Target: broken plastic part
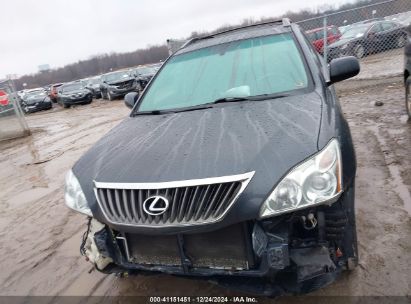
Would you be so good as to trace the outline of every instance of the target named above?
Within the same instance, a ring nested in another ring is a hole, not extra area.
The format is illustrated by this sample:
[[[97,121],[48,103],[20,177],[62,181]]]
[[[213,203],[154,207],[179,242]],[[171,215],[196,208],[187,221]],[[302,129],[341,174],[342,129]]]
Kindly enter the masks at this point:
[[[92,219],[90,225],[90,229],[84,246],[86,259],[87,259],[92,263],[96,265],[100,270],[105,268],[108,265],[114,261],[111,258],[104,256],[99,251],[94,238],[95,234],[105,228],[105,225],[94,219]]]
[[[317,225],[317,220],[314,215],[313,213],[309,213],[306,218],[303,214],[303,216],[301,216],[301,220],[303,224],[303,226],[306,230],[310,230],[314,229]]]

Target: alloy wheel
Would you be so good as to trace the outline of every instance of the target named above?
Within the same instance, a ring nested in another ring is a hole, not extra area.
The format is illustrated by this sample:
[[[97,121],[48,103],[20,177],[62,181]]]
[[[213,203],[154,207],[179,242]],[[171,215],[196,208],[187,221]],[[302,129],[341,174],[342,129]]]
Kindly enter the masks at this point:
[[[355,56],[359,59],[363,58],[365,54],[365,51],[363,46],[362,45],[358,45],[355,49]]]

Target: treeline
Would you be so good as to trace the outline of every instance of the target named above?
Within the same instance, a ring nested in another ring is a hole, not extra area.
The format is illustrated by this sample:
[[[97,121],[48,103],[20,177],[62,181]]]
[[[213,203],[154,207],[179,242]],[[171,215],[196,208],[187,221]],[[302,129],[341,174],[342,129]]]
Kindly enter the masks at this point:
[[[70,64],[63,67],[30,75],[25,75],[16,80],[15,83],[17,90],[23,89],[23,83],[27,84],[26,88],[33,88],[43,86],[54,83],[66,82],[88,77],[124,68],[133,67],[142,64],[155,63],[168,57],[168,50],[166,45],[159,45],[157,46],[151,46],[147,48],[125,53],[116,53],[97,55],[85,60],[81,60],[75,63]]]
[[[299,24],[306,30],[312,28],[322,26],[322,18],[317,18],[328,14],[328,24],[333,24],[339,26],[356,22],[374,17],[383,17],[406,11],[411,10],[411,0],[396,0],[392,1],[382,0],[359,0],[359,1],[342,5],[338,7],[332,5],[326,4],[313,9],[304,9],[297,12],[288,11],[284,15],[266,18],[254,19],[244,19],[240,24],[232,25],[227,24],[222,26],[211,32],[201,31],[203,32],[193,31],[187,39],[194,37],[212,34],[224,30],[230,29],[235,27],[270,21],[288,17],[294,22],[298,22],[309,19],[310,20]],[[168,50],[166,45],[152,46],[132,52],[124,53],[113,53],[100,55],[55,69],[30,75],[25,75],[18,79],[15,83],[18,90],[23,89],[23,83],[26,83],[28,88],[43,86],[53,83],[65,82],[83,78],[123,68],[132,67],[137,65],[158,62],[168,57]],[[373,5],[372,7],[346,12],[345,11],[362,7],[368,5]],[[375,10],[375,14],[371,13]]]

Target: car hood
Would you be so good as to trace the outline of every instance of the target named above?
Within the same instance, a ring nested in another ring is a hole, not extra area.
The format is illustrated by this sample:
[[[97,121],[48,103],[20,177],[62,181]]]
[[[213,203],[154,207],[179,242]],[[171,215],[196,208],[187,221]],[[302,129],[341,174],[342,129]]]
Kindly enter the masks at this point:
[[[91,92],[87,89],[82,89],[80,90],[76,90],[68,92],[64,92],[61,94],[65,95],[69,95],[68,96],[76,94],[85,94]]]
[[[115,85],[130,81],[134,81],[136,79],[132,77],[128,77],[130,78],[121,78],[123,79],[112,81],[106,83],[110,85]]]
[[[28,105],[32,105],[36,103],[46,101],[47,97],[45,96],[43,97],[39,97],[23,99],[23,102]]]
[[[139,78],[151,79],[155,74],[145,74],[143,75],[138,75]]]
[[[247,200],[249,205],[255,204],[256,211],[262,201],[284,174],[297,164],[318,151],[317,143],[321,118],[321,98],[316,92],[304,95],[261,101],[253,101],[219,104],[209,109],[159,115],[144,115],[127,118],[95,144],[73,167],[73,172],[77,176],[88,201],[93,211],[96,201],[93,192],[93,182],[142,183],[176,181],[233,175],[256,171],[253,178],[242,197]]]

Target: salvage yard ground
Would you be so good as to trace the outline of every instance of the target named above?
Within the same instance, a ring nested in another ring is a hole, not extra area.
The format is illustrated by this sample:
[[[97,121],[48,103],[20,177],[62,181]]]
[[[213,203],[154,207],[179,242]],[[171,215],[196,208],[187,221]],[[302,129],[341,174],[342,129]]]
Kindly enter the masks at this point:
[[[189,295],[235,295],[209,283],[167,276],[133,277],[119,278],[113,275],[104,275],[96,271],[90,271],[92,267],[79,253],[80,240],[85,229],[86,218],[65,207],[63,200],[63,186],[65,173],[84,152],[104,134],[123,119],[129,112],[121,100],[111,102],[98,100],[89,105],[63,110],[57,106],[53,110],[29,115],[27,121],[33,133],[31,137],[0,143],[0,187],[0,295],[162,295],[166,296]],[[404,104],[404,92],[401,77],[395,77],[376,81],[368,80],[359,80],[343,83],[337,87],[343,109],[351,127],[357,154],[356,204],[360,265],[350,275],[345,274],[335,283],[313,294],[318,295],[411,295],[411,269],[411,123],[407,121]],[[373,104],[377,101],[383,101],[383,105],[378,107]]]

